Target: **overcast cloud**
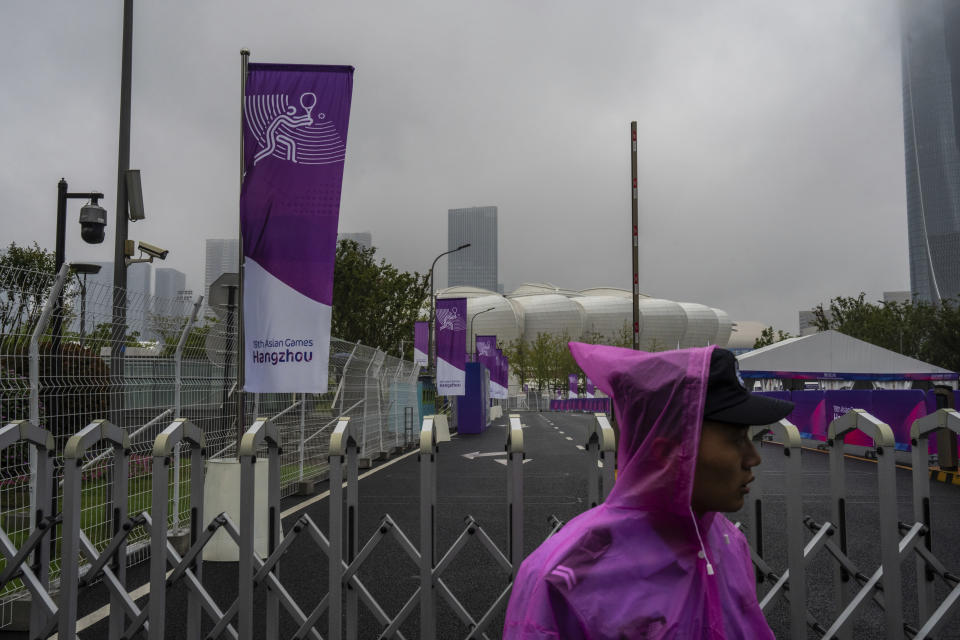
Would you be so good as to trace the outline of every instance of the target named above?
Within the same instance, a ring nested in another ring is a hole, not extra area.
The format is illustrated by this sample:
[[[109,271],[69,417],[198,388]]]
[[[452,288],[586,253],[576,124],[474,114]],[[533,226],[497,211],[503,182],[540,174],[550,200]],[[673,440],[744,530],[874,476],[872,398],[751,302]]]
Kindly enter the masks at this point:
[[[629,122],[639,121],[641,290],[649,295],[722,307],[736,320],[755,320],[796,332],[798,311],[835,296],[909,289],[898,19],[894,0],[534,2],[530,1],[315,2],[179,1],[135,3],[131,166],[142,170],[147,220],[130,225],[129,236],[171,249],[165,266],[183,270],[196,293],[202,288],[203,238],[236,236],[239,177],[240,48],[250,48],[252,61],[351,64],[356,72],[340,223],[341,231],[371,231],[380,255],[403,269],[424,271],[446,246],[446,209],[486,204],[499,206],[500,276],[508,291],[525,281],[548,281],[562,287],[631,286]],[[119,101],[122,2],[12,0],[1,6],[4,91],[0,94],[2,242],[54,244],[56,182],[66,176],[72,191],[103,190],[110,218],[106,243],[92,247],[79,240],[78,203],[70,205],[67,260],[112,260]]]

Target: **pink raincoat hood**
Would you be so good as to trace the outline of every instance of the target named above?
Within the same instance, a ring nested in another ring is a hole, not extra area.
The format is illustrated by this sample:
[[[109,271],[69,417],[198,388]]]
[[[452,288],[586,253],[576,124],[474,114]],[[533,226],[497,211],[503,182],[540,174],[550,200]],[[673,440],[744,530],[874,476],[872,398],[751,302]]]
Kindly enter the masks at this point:
[[[570,343],[572,354],[587,376],[612,399],[620,431],[617,456],[618,478],[605,503],[574,518],[524,560],[515,581],[505,621],[504,638],[608,639],[649,638],[774,638],[757,603],[753,570],[746,540],[724,515],[711,512],[696,518],[691,509],[691,498],[712,347],[652,353],[606,346]]]

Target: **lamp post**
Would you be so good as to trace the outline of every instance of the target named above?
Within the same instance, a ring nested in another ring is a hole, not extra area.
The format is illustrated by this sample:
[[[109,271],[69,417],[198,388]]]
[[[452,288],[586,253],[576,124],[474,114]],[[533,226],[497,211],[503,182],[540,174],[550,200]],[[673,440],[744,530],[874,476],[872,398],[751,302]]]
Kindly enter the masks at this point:
[[[476,351],[475,336],[473,332],[473,321],[477,316],[495,309],[495,307],[490,307],[481,311],[477,312],[471,316],[470,325],[470,331],[469,335],[471,336],[471,352],[473,355],[471,361],[476,361]]]
[[[435,307],[434,284],[434,269],[436,264],[439,259],[446,255],[460,251],[471,246],[469,242],[456,248],[440,254],[434,259],[429,272],[430,282],[430,293],[431,309],[430,322],[428,334],[428,369],[433,370],[435,366],[435,359],[433,345],[433,339],[435,323]]]
[[[80,334],[80,338],[81,348],[84,344],[86,322],[86,284],[87,276],[99,273],[101,266],[96,264],[84,263],[71,263],[70,267],[77,278],[80,285],[81,299]],[[82,281],[79,275],[83,276]]]

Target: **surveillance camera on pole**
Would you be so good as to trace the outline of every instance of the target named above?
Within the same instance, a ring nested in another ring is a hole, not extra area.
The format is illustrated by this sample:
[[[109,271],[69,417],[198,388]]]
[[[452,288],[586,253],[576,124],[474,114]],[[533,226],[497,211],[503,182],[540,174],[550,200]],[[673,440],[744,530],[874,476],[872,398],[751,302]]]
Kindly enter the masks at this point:
[[[105,227],[107,223],[107,214],[105,209],[97,203],[98,198],[94,197],[91,202],[83,206],[80,211],[79,222],[81,226],[81,236],[84,241],[91,244],[99,244],[103,242],[105,238]]]
[[[141,255],[145,254],[149,257],[132,258],[133,252],[133,241],[128,241],[125,261],[127,265],[146,262],[152,263],[154,259],[165,260],[170,251],[142,241],[137,244]]]

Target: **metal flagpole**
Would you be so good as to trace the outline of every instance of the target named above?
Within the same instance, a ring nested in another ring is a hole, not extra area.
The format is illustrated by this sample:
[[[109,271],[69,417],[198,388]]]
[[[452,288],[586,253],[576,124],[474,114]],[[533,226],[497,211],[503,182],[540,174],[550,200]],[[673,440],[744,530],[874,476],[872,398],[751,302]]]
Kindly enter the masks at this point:
[[[631,121],[631,163],[632,185],[632,254],[633,276],[633,325],[632,329],[634,350],[639,350],[639,330],[639,269],[638,246],[638,189],[637,166],[637,121]]]
[[[242,229],[238,216],[238,279],[239,283],[238,292],[238,314],[239,320],[237,324],[237,390],[237,451],[239,452],[240,441],[245,431],[245,395],[244,391],[245,377],[244,313],[244,249]],[[243,48],[240,53],[241,57],[241,93],[240,178],[240,189],[241,195],[245,168],[243,136],[245,93],[248,72],[249,50]]]

